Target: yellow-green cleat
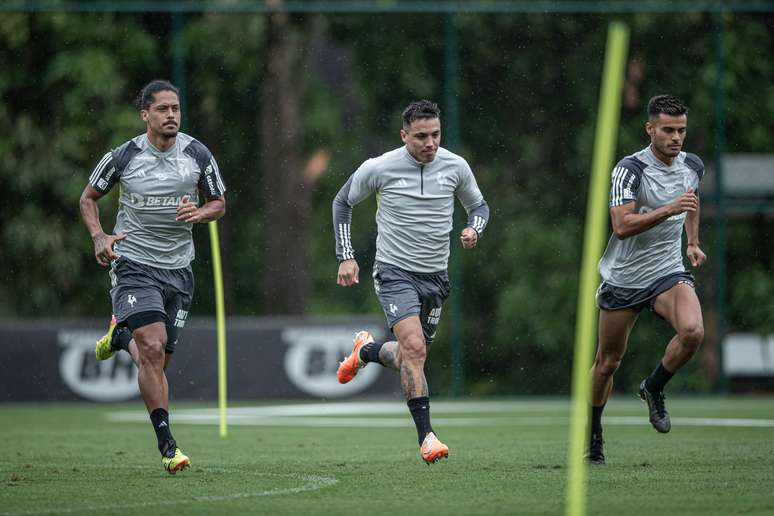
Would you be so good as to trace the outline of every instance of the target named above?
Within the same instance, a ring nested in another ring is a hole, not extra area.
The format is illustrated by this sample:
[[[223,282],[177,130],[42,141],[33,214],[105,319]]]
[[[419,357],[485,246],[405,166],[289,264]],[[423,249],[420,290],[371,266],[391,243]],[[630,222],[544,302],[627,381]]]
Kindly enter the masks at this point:
[[[190,461],[189,457],[183,454],[179,448],[175,448],[175,453],[173,457],[162,456],[162,463],[167,472],[173,475],[178,471],[180,471],[190,466]]]
[[[115,316],[113,316],[110,323],[109,328],[106,334],[98,340],[96,341],[95,350],[95,355],[98,361],[106,360],[112,357],[115,351],[111,346],[112,337],[117,327],[117,322]]]

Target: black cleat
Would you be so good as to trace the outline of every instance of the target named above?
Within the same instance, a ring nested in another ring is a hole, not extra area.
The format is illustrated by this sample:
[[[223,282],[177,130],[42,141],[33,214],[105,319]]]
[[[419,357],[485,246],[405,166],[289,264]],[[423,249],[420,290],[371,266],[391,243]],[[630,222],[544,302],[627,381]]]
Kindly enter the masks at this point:
[[[588,464],[597,465],[605,465],[605,458],[603,450],[604,441],[601,432],[597,434],[591,433],[590,442],[588,452],[585,458]]]
[[[648,404],[649,410],[649,419],[653,427],[660,433],[668,433],[671,428],[671,420],[664,403],[665,397],[663,392],[651,393],[646,387],[646,382],[644,379],[640,385],[639,394],[640,398]]]

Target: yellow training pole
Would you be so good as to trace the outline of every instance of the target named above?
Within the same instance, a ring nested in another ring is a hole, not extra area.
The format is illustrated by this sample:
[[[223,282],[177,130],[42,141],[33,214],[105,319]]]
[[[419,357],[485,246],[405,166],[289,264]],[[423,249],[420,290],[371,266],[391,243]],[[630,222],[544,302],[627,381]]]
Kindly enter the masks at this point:
[[[577,313],[572,384],[572,393],[568,459],[568,477],[566,515],[571,516],[584,516],[586,508],[586,482],[587,470],[583,458],[587,437],[588,406],[591,386],[589,372],[596,341],[596,308],[594,299],[598,278],[597,265],[601,255],[607,230],[609,181],[613,163],[620,110],[620,103],[629,35],[627,26],[619,22],[612,22],[609,27],[595,139],[591,181],[588,193],[586,223]]]
[[[218,381],[219,429],[221,437],[227,437],[227,418],[226,414],[227,388],[226,347],[225,316],[225,307],[218,230],[216,220],[208,223],[210,235],[213,270],[213,274],[215,285],[217,341],[218,371]]]

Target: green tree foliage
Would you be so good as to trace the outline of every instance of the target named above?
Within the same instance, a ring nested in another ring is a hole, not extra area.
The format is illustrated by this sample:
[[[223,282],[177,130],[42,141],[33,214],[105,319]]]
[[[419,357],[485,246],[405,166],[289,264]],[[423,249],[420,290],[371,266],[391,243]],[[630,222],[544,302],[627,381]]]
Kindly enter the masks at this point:
[[[90,171],[107,149],[140,130],[136,112],[127,100],[126,92],[137,87],[136,76],[154,69],[158,61],[158,42],[148,36],[134,19],[125,19],[117,31],[114,15],[71,15],[58,13],[42,15],[4,14],[0,19],[0,93],[3,99],[0,109],[0,176],[3,186],[0,256],[5,271],[0,290],[0,307],[5,315],[47,316],[54,315],[83,315],[100,306],[105,314],[107,275],[96,275],[90,240],[79,221],[78,199]],[[103,204],[105,222],[114,217],[115,200]]]
[[[246,315],[258,315],[260,311],[256,301],[255,279],[262,266],[262,242],[264,218],[260,202],[261,173],[257,166],[259,154],[256,142],[260,135],[257,127],[261,73],[263,66],[265,18],[256,16],[222,15],[209,14],[189,19],[185,32],[185,49],[188,56],[187,79],[188,104],[184,117],[184,127],[208,146],[217,158],[227,189],[227,215],[219,223],[227,306],[230,312]],[[210,278],[212,269],[209,259],[209,237],[207,231],[194,231],[198,256],[194,263],[194,272],[197,278]],[[199,280],[197,284],[196,310],[200,313],[214,313],[214,282]]]

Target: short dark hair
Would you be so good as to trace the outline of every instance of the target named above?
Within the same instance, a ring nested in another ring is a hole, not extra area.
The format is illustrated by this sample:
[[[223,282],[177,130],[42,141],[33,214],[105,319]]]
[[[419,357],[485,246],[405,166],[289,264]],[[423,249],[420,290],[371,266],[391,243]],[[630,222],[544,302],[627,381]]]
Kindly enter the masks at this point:
[[[688,113],[688,107],[684,104],[682,100],[672,95],[663,94],[652,97],[649,101],[647,109],[649,118],[655,118],[662,113],[671,116],[680,116]]]
[[[164,91],[172,91],[179,97],[179,90],[169,81],[161,79],[155,79],[144,86],[140,92],[136,100],[137,107],[141,110],[147,110],[154,101],[155,99],[155,94]]]
[[[428,100],[421,100],[410,103],[404,110],[402,114],[404,127],[408,127],[415,121],[421,119],[425,119],[440,118],[440,110],[437,104]]]

